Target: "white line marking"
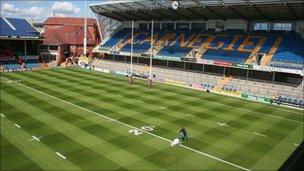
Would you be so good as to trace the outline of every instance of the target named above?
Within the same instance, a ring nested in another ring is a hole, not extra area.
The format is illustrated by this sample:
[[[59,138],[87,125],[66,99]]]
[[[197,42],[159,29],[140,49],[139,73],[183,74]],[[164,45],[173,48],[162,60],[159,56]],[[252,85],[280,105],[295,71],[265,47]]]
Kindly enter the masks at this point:
[[[252,134],[258,135],[263,137],[267,137],[267,135],[262,134],[255,132]]]
[[[139,129],[147,134],[171,143],[172,143],[172,141],[168,139],[157,135],[147,131],[141,129],[125,123],[114,119],[112,118],[101,114],[90,110],[77,105],[49,94],[44,92],[28,86],[21,83],[17,83],[18,85],[23,86],[36,92],[38,92],[45,95],[53,98],[58,100],[75,107],[79,108],[83,110],[99,116],[109,120],[114,120],[112,121],[123,125],[127,127],[135,129]],[[250,171],[251,170],[246,168],[230,162],[219,158],[209,154],[205,153],[183,145],[179,145],[182,147],[189,150],[197,153],[208,157],[226,164],[233,166],[242,170]],[[8,78],[2,77],[3,78],[9,80]],[[59,152],[58,156],[60,154]]]
[[[294,146],[295,144],[295,146],[303,148],[302,146],[296,143],[293,143]]]
[[[35,136],[32,136],[33,140],[40,141],[40,139]]]
[[[66,159],[66,157],[61,154],[62,153],[56,152],[57,155],[64,159]]]
[[[160,109],[169,109],[166,107],[160,106]]]
[[[15,26],[11,24],[13,23],[11,23],[5,18],[2,19],[8,24],[11,29],[16,30],[18,30],[14,27]]]
[[[195,115],[190,114],[186,114],[187,116],[196,117]]]
[[[116,119],[112,119],[108,120],[108,122],[112,122],[118,119],[119,118],[114,118]]]
[[[289,121],[291,122],[303,124],[304,122],[299,121],[286,118],[278,116],[267,114],[259,112],[252,110],[250,110],[243,108],[236,107],[220,103],[213,101],[211,101],[195,97],[193,98],[195,98],[208,103],[215,104],[219,106],[223,106],[232,108],[233,109],[242,110],[250,113],[246,113],[249,115],[253,115],[257,114],[261,116],[264,116],[277,119]],[[277,110],[283,111],[287,111],[287,110],[280,108],[274,108]],[[288,112],[300,115],[304,115],[304,114],[299,114],[295,112],[288,111]],[[2,78],[9,80],[7,78],[3,77]],[[177,94],[177,93],[172,92],[172,93]],[[262,107],[266,107],[268,106],[264,106]],[[148,89],[151,90],[153,89]],[[254,113],[256,114],[251,114]]]
[[[5,115],[1,113],[1,115],[0,113],[1,117],[5,118]]]
[[[299,144],[293,143],[293,145],[297,146],[301,146]]]
[[[18,128],[21,128],[21,126],[15,123],[14,125]]]
[[[220,127],[225,126],[230,126],[225,123],[218,122],[216,122],[218,123]]]
[[[37,138],[37,137],[32,135],[32,138],[28,140],[31,141],[35,141],[33,140],[40,141],[40,138],[44,138],[42,136]]]

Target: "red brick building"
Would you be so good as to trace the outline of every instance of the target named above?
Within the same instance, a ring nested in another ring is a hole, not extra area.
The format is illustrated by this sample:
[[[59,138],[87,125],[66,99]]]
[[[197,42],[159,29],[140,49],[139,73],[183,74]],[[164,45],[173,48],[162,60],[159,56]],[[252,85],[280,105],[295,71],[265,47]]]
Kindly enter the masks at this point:
[[[84,18],[55,17],[49,17],[44,23],[44,37],[43,46],[41,49],[41,55],[44,56],[48,54],[59,59],[65,59],[65,57],[78,57],[83,55],[83,49],[84,27]],[[87,56],[93,56],[92,51],[94,47],[100,43],[100,37],[98,29],[97,20],[92,18],[87,18]]]

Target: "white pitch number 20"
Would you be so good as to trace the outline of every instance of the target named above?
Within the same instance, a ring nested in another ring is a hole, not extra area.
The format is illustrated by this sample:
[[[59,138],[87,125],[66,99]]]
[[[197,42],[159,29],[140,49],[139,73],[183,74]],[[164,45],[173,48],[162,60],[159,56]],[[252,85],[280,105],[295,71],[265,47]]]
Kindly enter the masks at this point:
[[[150,132],[154,130],[155,126],[143,126],[139,129],[133,129],[129,130],[130,135],[131,134],[134,134],[136,136],[140,135],[144,133],[143,131],[145,131]]]

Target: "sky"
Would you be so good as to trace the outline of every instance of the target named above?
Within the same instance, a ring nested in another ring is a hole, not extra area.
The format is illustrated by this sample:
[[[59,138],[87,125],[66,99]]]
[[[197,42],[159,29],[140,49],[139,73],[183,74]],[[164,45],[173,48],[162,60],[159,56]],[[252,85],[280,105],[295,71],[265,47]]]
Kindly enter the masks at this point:
[[[52,16],[77,17],[85,17],[85,0],[1,0],[1,17],[16,18],[22,18],[27,19],[34,22],[44,22],[48,17]],[[107,0],[87,0],[87,17],[96,17],[89,7],[90,4],[93,4]]]

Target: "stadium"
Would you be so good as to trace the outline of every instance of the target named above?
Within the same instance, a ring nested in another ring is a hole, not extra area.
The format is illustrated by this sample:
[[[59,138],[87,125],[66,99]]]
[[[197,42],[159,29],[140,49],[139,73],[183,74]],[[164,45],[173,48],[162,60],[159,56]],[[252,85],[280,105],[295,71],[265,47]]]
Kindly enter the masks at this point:
[[[42,24],[34,24],[24,19],[1,17],[1,47],[0,51],[1,87],[1,159],[0,170],[247,170],[303,170],[304,150],[304,91],[304,2],[300,0],[127,0],[117,0],[86,4],[95,15],[97,19],[87,18],[50,17]],[[43,35],[35,26],[44,26]]]

